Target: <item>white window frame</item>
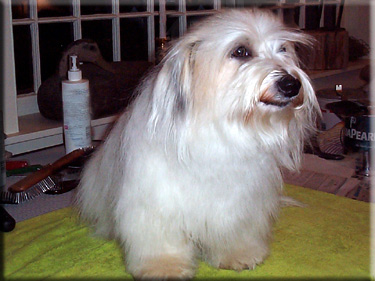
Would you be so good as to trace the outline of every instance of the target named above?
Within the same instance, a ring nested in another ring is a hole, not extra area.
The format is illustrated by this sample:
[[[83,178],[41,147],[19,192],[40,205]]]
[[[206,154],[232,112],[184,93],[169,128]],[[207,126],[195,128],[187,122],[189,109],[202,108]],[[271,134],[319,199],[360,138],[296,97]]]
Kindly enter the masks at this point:
[[[4,132],[7,134],[17,133],[19,130],[18,123],[16,91],[15,70],[14,56],[13,45],[13,38],[11,20],[11,11],[9,3],[3,7],[3,30],[4,48],[3,52],[4,62],[4,70],[2,78],[4,82],[4,87],[3,91],[4,97]]]
[[[5,133],[7,137],[5,141],[6,149],[14,154],[22,153],[63,143],[61,123],[43,120],[38,111],[35,93],[40,86],[41,80],[38,28],[38,23],[59,22],[63,21],[73,22],[74,40],[81,39],[81,20],[96,19],[111,19],[114,23],[112,28],[113,54],[113,61],[121,61],[119,24],[121,18],[140,17],[148,17],[148,58],[150,62],[155,60],[155,16],[159,16],[161,33],[165,35],[167,17],[172,16],[179,18],[179,36],[183,35],[186,31],[187,25],[187,17],[192,16],[207,15],[218,12],[221,8],[221,0],[213,0],[213,10],[191,11],[186,9],[186,0],[179,0],[179,7],[178,11],[165,9],[166,0],[159,0],[159,11],[154,11],[154,0],[147,0],[147,11],[134,13],[119,13],[119,0],[112,0],[112,14],[81,15],[79,7],[80,0],[73,0],[73,16],[69,17],[45,18],[37,18],[36,0],[29,0],[31,4],[31,19],[18,19],[11,21],[11,0],[6,0],[3,19],[4,20],[5,52],[4,56],[5,60],[5,87],[4,91],[5,95],[4,121]],[[16,90],[12,27],[13,25],[30,24],[32,28],[33,69],[34,73],[34,93],[18,96]],[[94,138],[101,139],[108,123],[114,121],[113,117],[93,120]],[[301,6],[300,17],[300,26],[303,27],[304,17],[304,9],[306,0],[299,0],[300,2],[292,5]],[[287,5],[285,0],[275,0],[276,8],[280,17],[282,8]],[[233,5],[244,0],[231,0]],[[339,4],[340,0],[330,0],[329,2]],[[320,1],[316,1],[307,5],[317,5]]]

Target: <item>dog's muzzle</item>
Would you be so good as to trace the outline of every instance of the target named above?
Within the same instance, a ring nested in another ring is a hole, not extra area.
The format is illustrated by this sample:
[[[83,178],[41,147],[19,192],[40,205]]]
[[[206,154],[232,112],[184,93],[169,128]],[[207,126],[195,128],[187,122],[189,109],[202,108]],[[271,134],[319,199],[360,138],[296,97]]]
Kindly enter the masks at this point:
[[[301,82],[290,74],[284,73],[279,79],[274,82],[274,86],[270,89],[272,90],[265,93],[267,94],[261,97],[260,101],[264,104],[272,106],[276,106],[282,108],[290,104],[299,94],[301,87]]]
[[[277,81],[277,88],[280,94],[286,98],[291,98],[297,96],[301,87],[301,83],[299,80],[288,74],[287,74]]]

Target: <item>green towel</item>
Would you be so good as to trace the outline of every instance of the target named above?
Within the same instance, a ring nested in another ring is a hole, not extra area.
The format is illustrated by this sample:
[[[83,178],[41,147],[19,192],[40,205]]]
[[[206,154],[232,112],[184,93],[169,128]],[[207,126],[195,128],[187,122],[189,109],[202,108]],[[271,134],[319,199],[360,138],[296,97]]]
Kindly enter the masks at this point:
[[[309,189],[287,185],[285,189],[287,195],[308,205],[304,208],[294,207],[283,208],[278,221],[274,229],[274,237],[271,247],[271,254],[265,261],[254,270],[238,272],[231,270],[218,270],[203,262],[199,263],[196,279],[219,278],[229,279],[242,278],[247,280],[265,278],[279,278],[283,280],[292,278],[349,278],[371,280],[370,273],[370,204]],[[4,235],[4,272],[6,280],[31,278],[40,279],[72,278],[127,279],[132,277],[125,271],[121,249],[115,242],[92,236],[90,229],[78,222],[77,215],[72,208],[65,208],[17,224],[15,230]]]

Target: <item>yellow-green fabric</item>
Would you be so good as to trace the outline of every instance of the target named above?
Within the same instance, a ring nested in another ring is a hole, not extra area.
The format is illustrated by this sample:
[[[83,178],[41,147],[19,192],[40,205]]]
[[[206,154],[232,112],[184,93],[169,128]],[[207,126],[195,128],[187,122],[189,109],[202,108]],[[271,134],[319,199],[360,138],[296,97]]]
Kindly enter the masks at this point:
[[[288,185],[285,190],[287,195],[308,205],[304,208],[294,207],[283,208],[278,221],[274,229],[274,237],[271,247],[271,253],[265,262],[252,271],[247,270],[239,273],[231,270],[219,270],[211,267],[204,262],[200,262],[197,272],[196,279],[219,278],[228,279],[240,278],[245,280],[258,279],[270,279],[278,277],[282,280],[293,278],[347,278],[371,280],[370,271],[370,204],[353,200],[314,190]],[[126,273],[123,263],[123,258],[120,248],[115,242],[92,236],[90,229],[78,222],[77,215],[72,208],[66,208],[18,223],[16,227],[12,232],[4,234],[4,272],[6,280],[31,278],[40,279],[54,279],[58,278],[71,279],[83,278],[104,280],[120,278],[125,279],[132,277]]]

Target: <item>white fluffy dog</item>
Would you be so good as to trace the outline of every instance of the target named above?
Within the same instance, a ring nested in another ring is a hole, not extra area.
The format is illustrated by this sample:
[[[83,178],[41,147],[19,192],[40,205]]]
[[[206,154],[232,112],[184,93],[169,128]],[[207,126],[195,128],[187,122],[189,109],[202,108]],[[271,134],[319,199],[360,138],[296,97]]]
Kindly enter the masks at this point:
[[[239,270],[252,269],[268,255],[273,222],[283,201],[281,167],[295,169],[299,164],[304,141],[314,130],[318,107],[315,95],[307,75],[299,68],[294,46],[298,44],[309,44],[309,38],[298,30],[287,28],[270,12],[257,10],[219,12],[197,26],[173,44],[163,60],[146,78],[138,90],[139,94],[133,103],[119,119],[107,139],[88,163],[78,190],[77,198],[82,217],[88,220],[100,234],[119,240],[124,251],[126,269],[136,278],[193,278],[198,255],[214,267]]]

